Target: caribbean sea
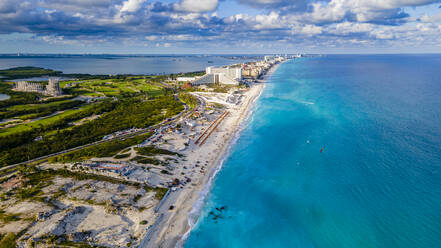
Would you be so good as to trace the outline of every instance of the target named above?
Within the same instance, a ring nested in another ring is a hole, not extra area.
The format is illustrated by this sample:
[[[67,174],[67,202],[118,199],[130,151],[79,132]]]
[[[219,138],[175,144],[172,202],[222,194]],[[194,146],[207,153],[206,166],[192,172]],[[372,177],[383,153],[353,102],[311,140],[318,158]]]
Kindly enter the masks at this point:
[[[441,55],[330,55],[324,57],[296,59],[282,64],[267,82],[266,88],[257,102],[254,110],[216,177],[210,192],[205,199],[200,215],[185,244],[186,248],[312,247],[321,248],[395,247],[406,248],[441,248]]]

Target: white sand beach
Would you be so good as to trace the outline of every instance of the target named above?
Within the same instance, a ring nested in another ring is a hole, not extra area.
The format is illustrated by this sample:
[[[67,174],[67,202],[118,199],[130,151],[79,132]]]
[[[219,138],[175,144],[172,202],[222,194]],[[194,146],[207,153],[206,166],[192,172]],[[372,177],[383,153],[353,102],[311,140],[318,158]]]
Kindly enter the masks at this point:
[[[244,93],[240,104],[236,105],[226,105],[229,113],[221,123],[202,146],[191,141],[185,153],[186,160],[183,165],[190,170],[188,177],[192,180],[189,184],[172,192],[164,202],[159,210],[160,216],[158,223],[151,228],[151,232],[142,243],[141,247],[179,247],[183,245],[187,236],[191,229],[189,222],[190,219],[197,219],[198,210],[195,204],[203,200],[204,192],[208,191],[211,185],[211,181],[220,166],[220,164],[225,157],[235,135],[238,131],[240,124],[245,120],[249,113],[254,101],[260,96],[264,87],[264,83],[258,83],[253,85]],[[268,77],[276,70],[278,65],[276,65],[266,74],[264,80]]]

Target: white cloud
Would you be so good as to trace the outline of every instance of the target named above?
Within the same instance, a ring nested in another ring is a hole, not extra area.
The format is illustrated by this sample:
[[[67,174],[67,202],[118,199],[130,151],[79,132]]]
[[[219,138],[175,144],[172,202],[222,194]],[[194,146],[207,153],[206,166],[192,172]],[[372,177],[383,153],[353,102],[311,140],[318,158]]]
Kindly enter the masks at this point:
[[[268,15],[258,15],[255,17],[255,21],[256,23],[254,26],[255,29],[274,29],[281,28],[282,26],[280,22],[279,16],[280,15],[275,12],[272,12]]]
[[[322,27],[314,25],[307,24],[309,25],[305,25],[302,29],[301,32],[306,35],[309,36],[317,35],[322,33]]]
[[[218,0],[182,0],[180,3],[174,4],[174,8],[178,11],[191,12],[207,12],[214,11],[217,9],[218,5]]]
[[[346,35],[356,33],[365,33],[370,32],[375,29],[375,25],[367,23],[362,23],[346,22],[342,22],[344,23],[339,23],[329,30],[329,33],[340,35]]]
[[[139,10],[146,1],[147,0],[128,0],[122,3],[124,4],[121,7],[120,12],[135,12]]]
[[[242,47],[249,49],[250,47],[270,49],[270,45],[286,47],[290,44],[298,44],[307,47],[342,47],[346,44],[377,44],[395,46],[399,44],[410,47],[414,44],[435,44],[441,42],[441,15],[438,11],[438,5],[432,5],[435,9],[425,8],[428,14],[424,15],[417,11],[410,11],[411,17],[404,13],[402,7],[423,5],[434,1],[421,0],[307,0],[308,8],[302,9],[291,7],[297,4],[306,4],[306,0],[255,0],[256,7],[266,8],[259,15],[246,12],[225,17],[219,16],[215,12],[219,4],[228,5],[231,1],[215,0],[173,0],[177,3],[158,2],[158,0],[37,0],[0,0],[0,34],[27,33],[34,35],[49,43],[66,44],[70,41],[81,41],[95,44],[98,40],[117,44],[142,43],[154,48],[155,44],[162,48],[170,46],[174,48],[184,47],[229,46],[233,48]],[[251,4],[253,0],[234,0]]]
[[[430,16],[426,14],[421,17],[420,19],[422,22],[431,23],[441,22],[441,13],[438,13]]]

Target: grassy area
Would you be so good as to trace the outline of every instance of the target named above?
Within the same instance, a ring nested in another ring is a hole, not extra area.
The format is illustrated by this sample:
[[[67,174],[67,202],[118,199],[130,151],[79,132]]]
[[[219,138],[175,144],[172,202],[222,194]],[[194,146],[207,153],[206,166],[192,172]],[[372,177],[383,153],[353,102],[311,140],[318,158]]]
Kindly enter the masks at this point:
[[[25,117],[29,117],[38,116],[42,113],[50,114],[54,112],[72,108],[80,106],[84,102],[73,100],[63,100],[61,101],[57,101],[41,104],[32,104],[16,105],[0,110],[1,111],[0,115],[0,119],[10,118],[21,115],[20,119],[25,119]],[[28,115],[33,114],[35,115]]]
[[[0,247],[3,248],[14,248],[16,247],[16,243],[15,242],[17,237],[16,236],[14,233],[9,233],[3,237],[0,241]]]
[[[188,105],[192,109],[197,107],[198,103],[198,101],[196,97],[188,93],[180,92],[178,96],[181,101]]]
[[[160,200],[164,197],[168,190],[168,188],[157,188],[152,190],[155,192],[155,199]]]
[[[40,129],[44,131],[49,129],[52,127],[60,127],[64,125],[67,121],[71,121],[80,119],[89,116],[94,113],[98,113],[101,111],[94,111],[99,107],[95,104],[90,104],[92,105],[87,105],[79,109],[73,109],[67,110],[57,115],[35,121],[28,123],[22,124],[8,128],[2,129],[0,131],[0,137],[3,137],[15,134],[16,133],[27,132]]]
[[[146,156],[165,155],[181,155],[178,153],[169,151],[169,150],[164,149],[156,148],[152,146],[149,146],[145,147],[135,147],[135,149],[137,152],[137,154]]]
[[[22,120],[14,126],[0,129],[0,166],[15,163],[100,140],[105,135],[121,130],[132,128],[145,128],[175,115],[183,110],[183,106],[173,98],[172,91],[163,87],[160,82],[166,80],[168,76],[97,76],[93,78],[86,76],[81,80],[62,82],[62,85],[72,84],[70,88],[64,89],[65,93],[72,94],[69,98],[79,95],[100,96],[114,96],[118,98],[109,105],[102,107],[98,104],[85,105],[80,109],[75,109],[83,103],[65,98],[59,100],[51,99],[41,102],[38,94],[11,91],[13,83],[0,82],[0,92],[10,95],[11,99],[0,102],[0,119],[15,118]],[[96,119],[87,121],[78,125],[72,125],[73,122],[92,115],[92,114],[101,115]],[[29,122],[24,121],[41,117],[42,119]],[[49,116],[58,111],[64,111],[53,116]],[[23,68],[28,71],[36,68]],[[17,75],[21,73],[17,68]]]
[[[59,162],[65,163],[82,161],[94,157],[107,157],[118,156],[117,153],[126,148],[140,143],[152,135],[147,133],[146,135],[142,135],[132,138],[124,140],[117,140],[111,141],[101,144],[76,151],[54,157],[48,161],[52,163]]]
[[[168,95],[148,101],[138,98],[132,98],[125,101],[120,101],[115,109],[107,113],[103,114],[99,118],[71,128],[66,130],[61,130],[49,137],[43,136],[42,141],[33,141],[32,138],[41,133],[41,130],[48,131],[49,128],[38,129],[41,126],[34,126],[33,130],[14,135],[6,136],[0,132],[0,166],[19,162],[64,150],[86,144],[91,143],[100,139],[105,135],[121,130],[132,128],[145,128],[160,122],[177,114],[183,110],[183,106],[172,95]],[[48,127],[53,130],[59,126],[63,127],[69,123],[64,119]],[[50,118],[40,121],[51,122]],[[42,128],[45,123],[36,122],[42,124]],[[68,121],[73,121],[72,118]],[[2,131],[8,130],[9,128]]]
[[[118,97],[124,94],[134,94],[139,93],[146,94],[152,97],[156,97],[161,95],[165,93],[163,87],[157,85],[144,77],[140,78],[132,77],[127,77],[123,80],[119,79],[99,79],[82,81],[78,83],[68,90],[75,94],[81,94],[91,96],[106,96],[111,97],[116,96]]]

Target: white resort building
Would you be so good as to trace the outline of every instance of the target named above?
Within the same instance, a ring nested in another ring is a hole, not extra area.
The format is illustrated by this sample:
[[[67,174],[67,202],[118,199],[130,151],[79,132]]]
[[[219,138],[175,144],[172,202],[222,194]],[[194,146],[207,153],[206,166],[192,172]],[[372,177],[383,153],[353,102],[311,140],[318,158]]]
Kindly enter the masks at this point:
[[[181,82],[191,82],[201,77],[197,77],[197,76],[195,77],[178,77],[177,76],[176,81]]]
[[[40,83],[35,83],[23,81],[20,81],[16,83],[14,89],[15,91],[30,92],[34,92],[42,94],[48,96],[60,96],[62,95],[62,91],[59,85],[59,83],[58,79],[52,78],[50,78],[46,87],[45,87]]]
[[[20,81],[16,83],[15,86],[14,90],[18,91],[29,92],[36,92],[40,93],[44,91],[44,87],[42,84],[38,83],[32,83],[24,81]]]
[[[239,85],[242,79],[242,68],[240,67],[207,67],[206,70],[206,74],[202,77],[197,79],[192,82],[192,85],[215,84],[238,85]]]
[[[46,90],[45,94],[51,96],[61,96],[62,94],[62,90],[60,88],[58,79],[50,78],[48,81],[48,85],[46,86]]]

